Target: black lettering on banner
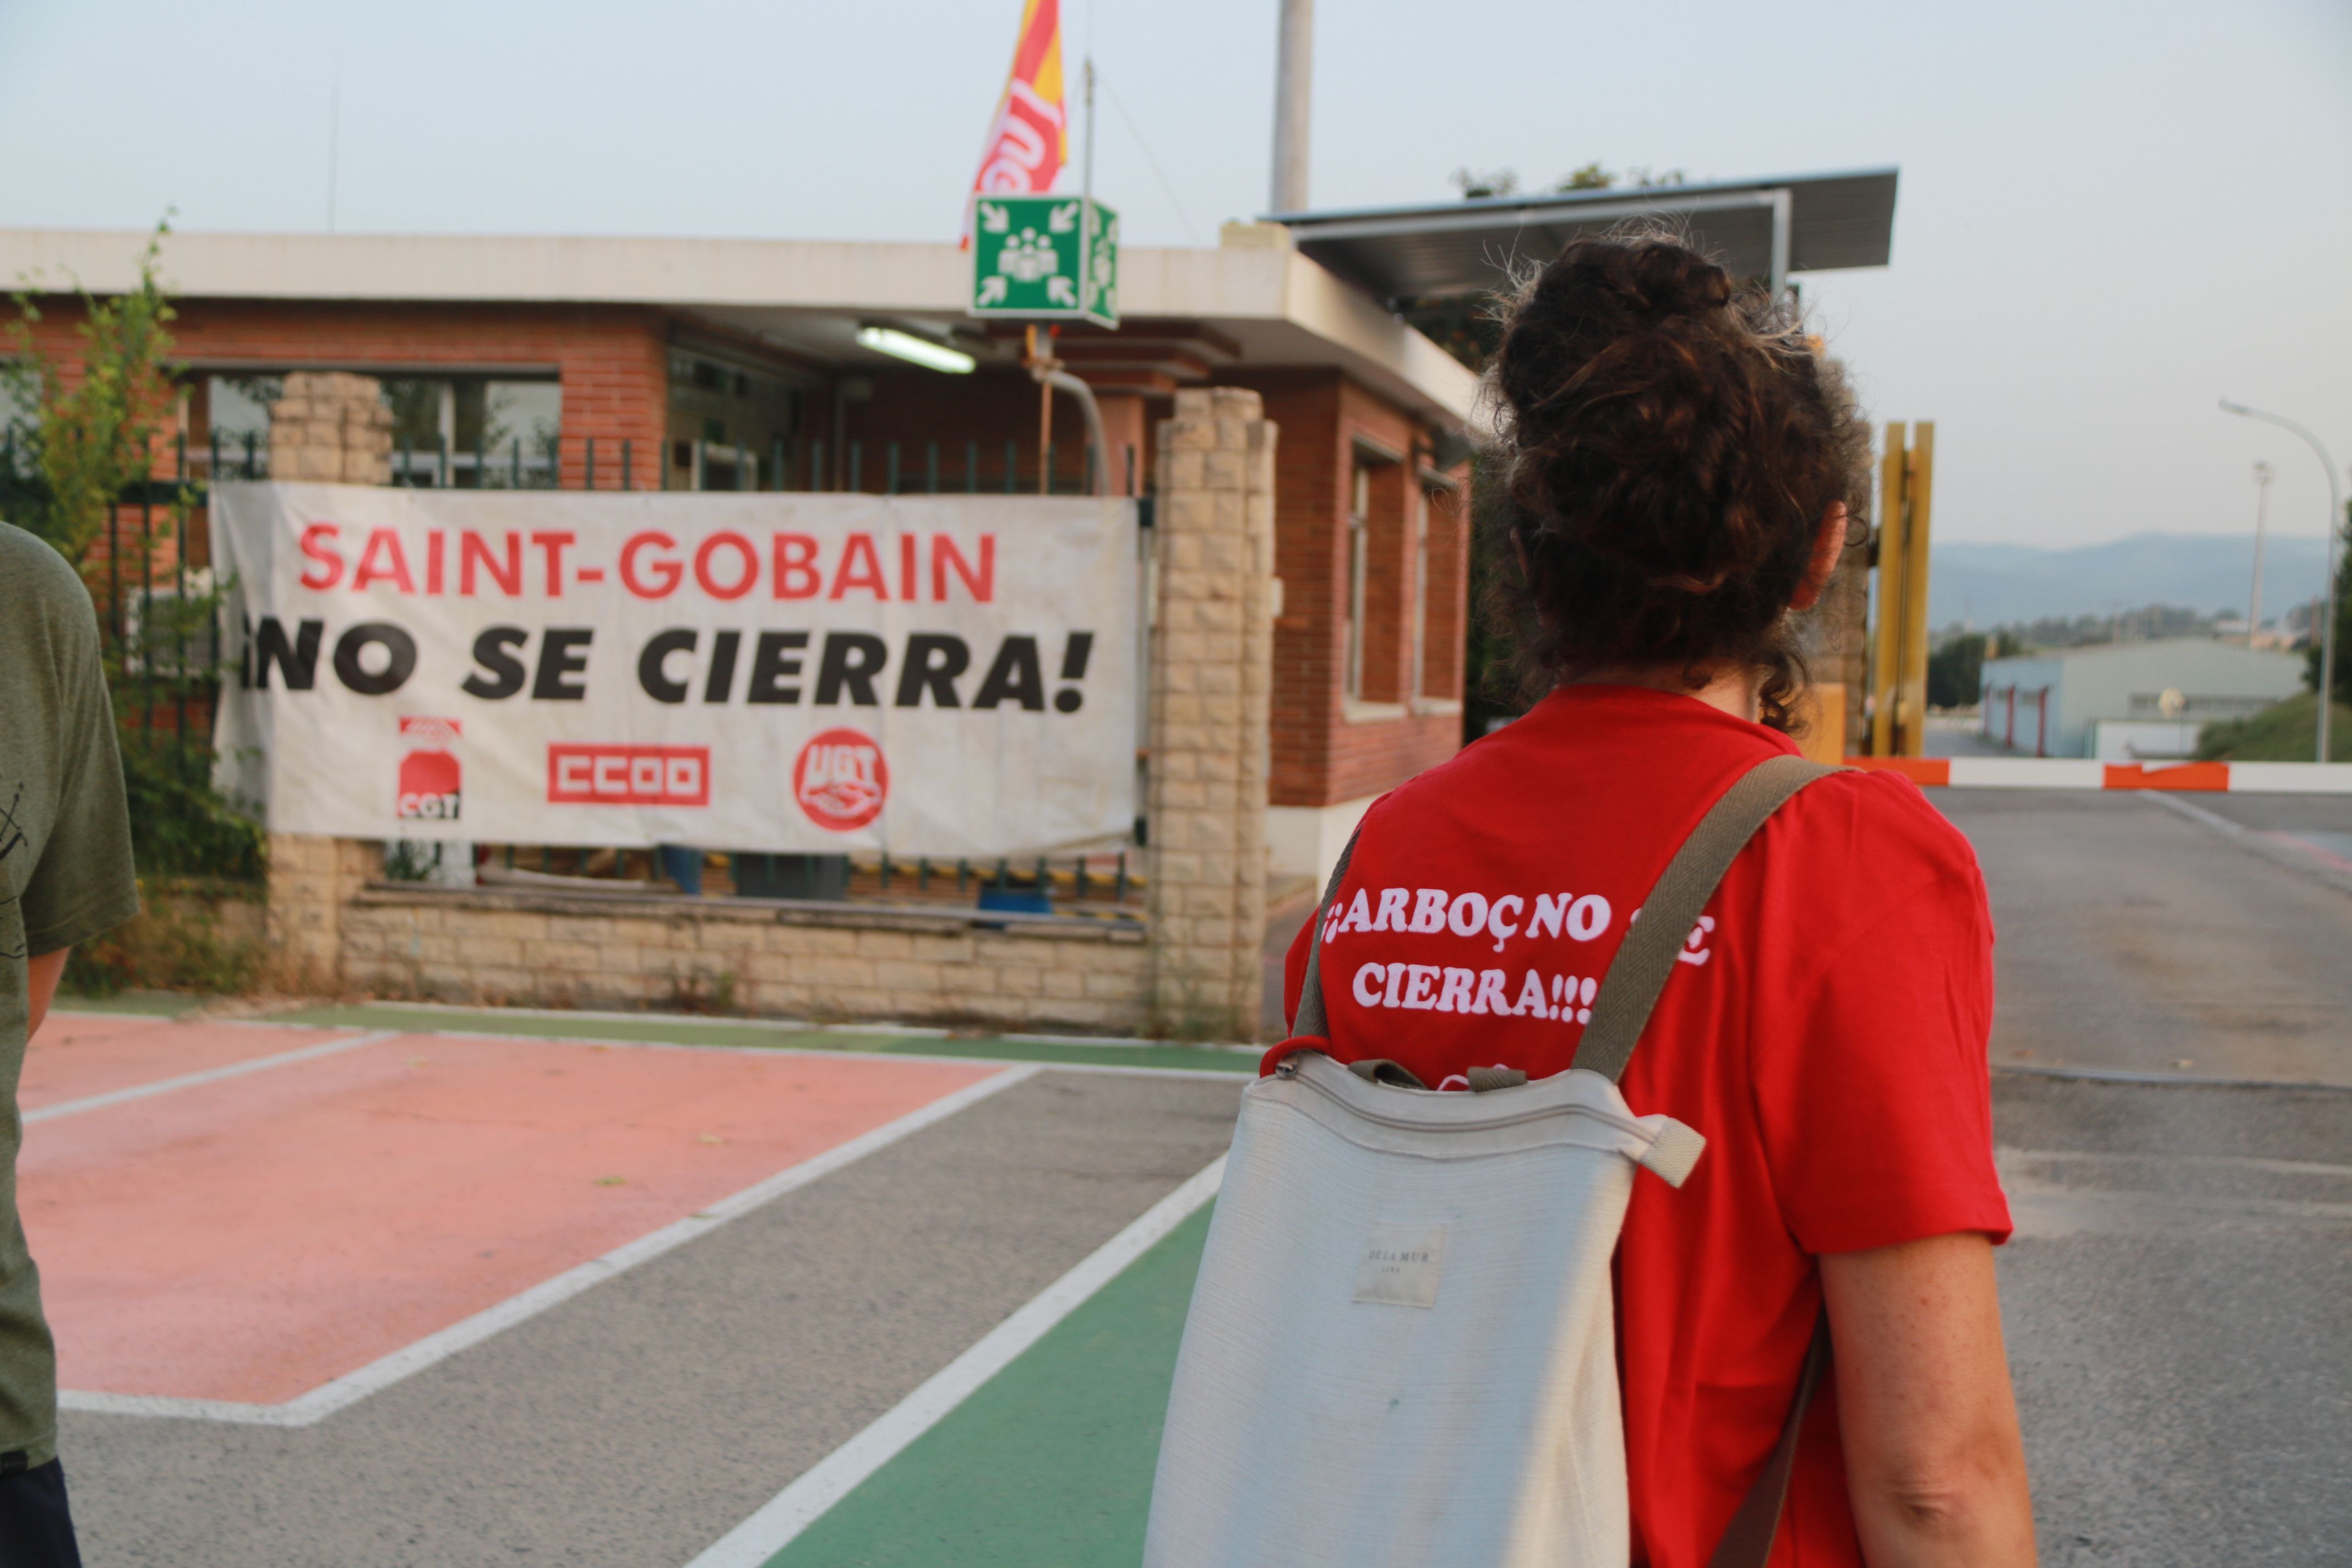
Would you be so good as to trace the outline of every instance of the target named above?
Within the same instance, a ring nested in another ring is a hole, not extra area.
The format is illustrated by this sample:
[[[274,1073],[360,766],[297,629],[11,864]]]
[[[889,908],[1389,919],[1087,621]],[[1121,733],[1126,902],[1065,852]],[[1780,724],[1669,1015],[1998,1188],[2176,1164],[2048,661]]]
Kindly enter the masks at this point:
[[[1060,674],[1061,680],[1074,683],[1083,679],[1089,659],[1095,634],[1086,631],[1074,631],[1067,636]],[[1069,685],[1056,692],[1054,700],[1055,710],[1065,714],[1075,713],[1083,706],[1084,693],[1076,685]]]
[[[550,627],[542,634],[541,650],[531,692],[532,700],[583,700],[585,694],[584,683],[567,678],[584,675],[587,666],[587,650],[593,640],[593,629],[587,627]]]
[[[854,706],[880,706],[874,682],[884,668],[888,657],[887,645],[879,637],[854,632],[827,634],[821,659],[814,700],[815,705],[839,705],[845,689]]]
[[[1042,711],[1045,707],[1044,684],[1036,638],[1029,636],[1007,636],[984,679],[972,704],[974,709],[994,709],[1010,699],[1027,710]]]
[[[413,675],[418,657],[415,639],[402,628],[388,622],[364,622],[351,626],[339,637],[332,658],[335,673],[347,688],[358,695],[379,696],[394,692]],[[388,657],[383,669],[371,673],[362,664],[361,654],[369,646],[382,646]]]
[[[486,700],[511,698],[522,689],[526,676],[525,667],[511,652],[529,640],[526,629],[509,626],[494,626],[478,634],[473,647],[473,658],[483,673],[469,674],[460,686],[465,693]]]
[[[281,673],[286,690],[307,690],[314,689],[317,664],[323,631],[323,620],[306,619],[299,622],[293,640],[289,644],[284,626],[276,616],[264,616],[253,638],[256,685],[264,689],[268,689],[270,666],[275,660]]]
[[[771,632],[758,634],[747,692],[747,702],[756,704],[798,704],[802,695],[801,686],[783,684],[784,680],[800,676],[803,662],[799,657],[788,657],[806,648],[810,634],[802,631]]]
[[[895,706],[918,709],[927,689],[936,706],[952,710],[961,705],[953,680],[968,669],[971,660],[970,646],[961,637],[948,634],[915,633],[909,637],[898,686]]]
[[[638,662],[638,677],[642,689],[655,700],[667,704],[684,703],[688,693],[688,682],[668,679],[664,668],[667,658],[678,653],[692,654],[698,641],[698,633],[689,628],[672,628],[657,634],[646,644]]]
[[[711,660],[706,679],[703,700],[707,704],[725,704],[730,699],[741,634],[735,630],[720,630],[714,635]]]

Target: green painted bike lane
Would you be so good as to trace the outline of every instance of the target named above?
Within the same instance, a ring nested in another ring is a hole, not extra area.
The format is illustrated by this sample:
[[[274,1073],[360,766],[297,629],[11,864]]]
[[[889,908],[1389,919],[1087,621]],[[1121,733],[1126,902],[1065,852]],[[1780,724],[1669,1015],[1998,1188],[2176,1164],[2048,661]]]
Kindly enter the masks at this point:
[[[767,1568],[1122,1568],[1140,1563],[1151,1483],[1177,1352],[1211,1215],[1213,1203],[1182,1223],[1004,1369],[768,1560]]]

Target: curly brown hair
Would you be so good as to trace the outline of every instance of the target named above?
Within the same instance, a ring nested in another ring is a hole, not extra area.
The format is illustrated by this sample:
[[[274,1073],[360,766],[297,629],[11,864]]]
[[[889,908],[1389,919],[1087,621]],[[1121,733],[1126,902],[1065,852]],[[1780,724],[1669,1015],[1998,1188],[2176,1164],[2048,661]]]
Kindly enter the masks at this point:
[[[1498,430],[1499,492],[1490,522],[1507,529],[1513,565],[1499,573],[1486,606],[1516,645],[1517,670],[1530,695],[1591,672],[1632,665],[1680,665],[1692,689],[1727,665],[1760,670],[1763,721],[1785,731],[1808,678],[1790,612],[1827,509],[1846,503],[1850,541],[1865,535],[1871,436],[1838,364],[1820,353],[1792,303],[1731,275],[1674,232],[1652,226],[1574,242],[1503,302],[1501,344],[1486,373]]]

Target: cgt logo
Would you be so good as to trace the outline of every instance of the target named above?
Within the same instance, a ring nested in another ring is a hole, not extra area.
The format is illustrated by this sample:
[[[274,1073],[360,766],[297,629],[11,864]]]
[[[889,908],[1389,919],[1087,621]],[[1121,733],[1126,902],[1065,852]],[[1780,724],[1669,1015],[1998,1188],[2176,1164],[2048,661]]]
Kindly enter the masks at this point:
[[[460,817],[462,767],[452,748],[463,731],[460,721],[404,715],[399,719],[398,733],[415,748],[404,755],[397,769],[395,813],[400,819],[454,820]]]
[[[548,749],[548,801],[551,804],[623,805],[708,806],[710,797],[710,765],[708,747],[582,743],[551,743]]]

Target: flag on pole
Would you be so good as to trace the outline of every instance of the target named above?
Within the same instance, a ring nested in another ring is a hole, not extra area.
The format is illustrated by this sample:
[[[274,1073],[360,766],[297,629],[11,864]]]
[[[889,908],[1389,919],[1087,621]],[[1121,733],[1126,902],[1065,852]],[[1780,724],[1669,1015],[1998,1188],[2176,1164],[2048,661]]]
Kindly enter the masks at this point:
[[[972,191],[975,195],[1050,192],[1067,157],[1058,0],[1024,0],[1023,21],[1012,68],[988,136],[987,143]]]

